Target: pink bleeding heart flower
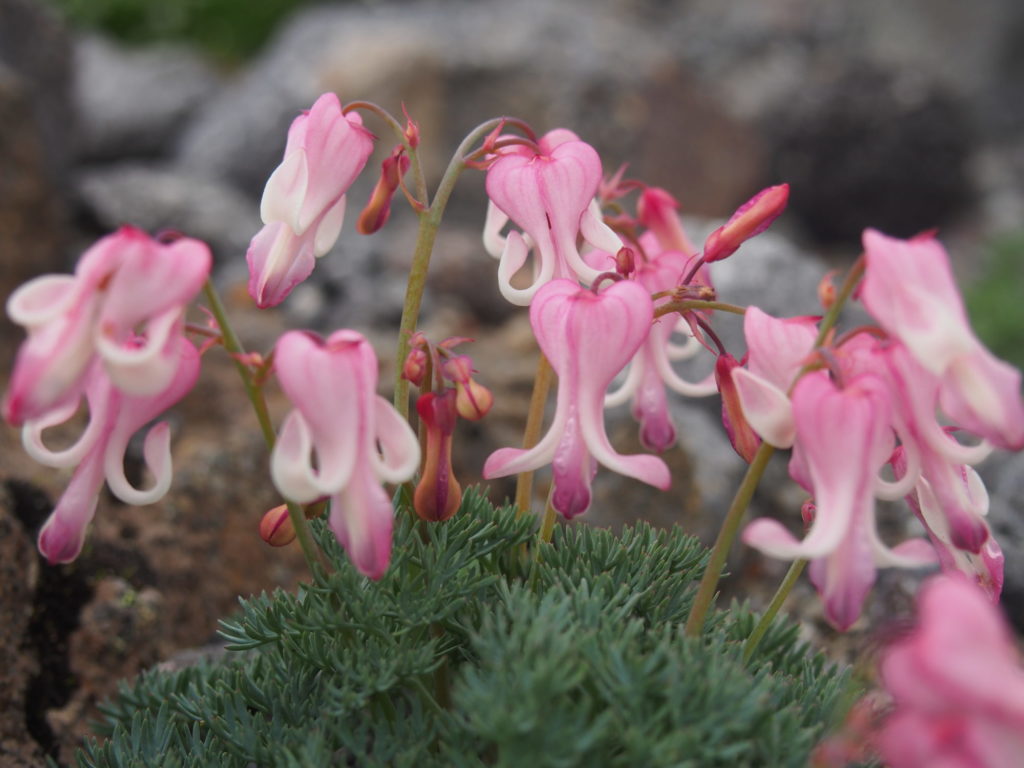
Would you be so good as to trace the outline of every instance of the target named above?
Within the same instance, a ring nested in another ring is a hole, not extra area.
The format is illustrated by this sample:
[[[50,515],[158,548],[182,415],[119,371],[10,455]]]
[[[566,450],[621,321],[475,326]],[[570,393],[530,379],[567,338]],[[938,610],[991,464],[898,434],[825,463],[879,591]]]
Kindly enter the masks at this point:
[[[285,498],[303,505],[330,496],[329,525],[359,571],[376,580],[385,573],[390,559],[393,516],[391,501],[380,482],[401,483],[413,477],[420,460],[419,442],[409,425],[388,401],[376,394],[379,364],[369,341],[353,330],[338,330],[325,340],[301,331],[288,332],[278,340],[275,350],[275,370],[282,388],[294,407],[283,423],[271,457],[271,473],[274,484]]]
[[[932,546],[922,540],[910,540],[891,550],[879,540],[874,521],[874,489],[876,476],[893,451],[888,395],[884,382],[870,374],[854,377],[840,390],[823,370],[803,376],[794,388],[792,401],[795,435],[791,474],[815,497],[816,513],[807,536],[799,542],[777,521],[763,518],[751,522],[742,535],[745,543],[779,559],[811,559],[810,578],[824,599],[827,618],[843,631],[858,618],[865,596],[874,582],[876,566],[914,567],[935,562]]]
[[[484,231],[484,244],[492,254],[499,256],[499,286],[506,299],[515,304],[527,305],[543,284],[555,279],[577,279],[589,285],[600,273],[584,262],[576,243],[580,236],[594,247],[609,253],[617,253],[622,247],[621,239],[603,222],[595,197],[602,175],[601,161],[596,151],[569,131],[561,130],[549,133],[538,141],[539,153],[520,146],[500,154],[487,171],[486,187],[491,203]],[[511,279],[525,264],[532,248],[536,253],[534,280],[528,288],[521,289],[512,287]],[[510,219],[519,229],[502,238],[501,230]]]
[[[998,602],[1004,579],[1004,556],[1000,547],[993,537],[988,536],[977,553],[954,543],[950,523],[929,481],[920,477],[911,493],[905,497],[908,504],[925,527],[936,551],[940,566],[945,573],[961,574],[973,580],[993,602]],[[988,493],[980,477],[971,467],[961,465],[954,468],[959,489],[967,504],[980,515],[987,515],[989,500]],[[902,478],[907,472],[906,451],[901,447],[894,452],[891,462],[896,478]]]
[[[530,322],[541,348],[557,374],[559,382],[555,415],[550,429],[534,448],[527,450],[508,448],[500,449],[487,458],[482,475],[489,479],[533,470],[550,463],[553,471],[552,506],[568,519],[587,510],[591,500],[591,482],[599,463],[617,472],[665,490],[670,484],[670,472],[662,459],[646,455],[621,456],[611,446],[605,432],[603,417],[604,394],[613,378],[626,365],[647,336],[653,315],[653,304],[647,291],[637,282],[619,281],[597,294],[568,280],[554,280],[539,290],[530,307]]]
[[[713,374],[698,382],[687,381],[674,371],[672,362],[693,356],[703,348],[691,333],[687,324],[678,315],[672,314],[656,319],[647,337],[629,364],[628,371],[621,385],[605,396],[605,407],[614,407],[632,398],[632,414],[640,424],[640,439],[646,449],[663,452],[676,442],[676,430],[669,413],[666,387],[684,396],[699,397],[714,394],[716,390]],[[659,243],[647,234],[641,238],[645,251],[656,256],[637,262],[634,279],[651,294],[670,291],[676,287],[687,272],[693,258],[679,251],[655,251]],[[675,333],[685,334],[688,343],[681,345],[671,342]],[[593,264],[601,263],[592,253],[587,259]],[[658,303],[666,303],[672,299],[666,295]],[[605,263],[610,263],[610,257],[604,253]]]
[[[253,239],[246,255],[250,273],[249,292],[260,308],[275,306],[285,299],[292,289],[312,272],[316,258],[325,255],[336,242],[343,224],[347,191],[366,164],[373,149],[373,135],[365,129],[358,113],[343,114],[338,97],[331,92],[319,97],[310,110],[295,118],[290,128],[283,160],[268,180],[261,203],[261,216],[265,226]]]
[[[142,490],[133,487],[125,477],[124,460],[129,441],[136,432],[180,400],[195,384],[199,371],[199,354],[191,343],[179,336],[175,340],[177,366],[165,390],[152,395],[134,395],[123,392],[113,383],[99,359],[94,361],[85,377],[83,390],[89,406],[89,423],[77,442],[71,447],[58,451],[47,449],[42,438],[43,430],[69,420],[78,409],[78,397],[48,412],[41,418],[26,422],[23,429],[23,443],[28,453],[42,464],[62,468],[76,466],[72,480],[38,535],[38,548],[51,564],[71,562],[82,550],[86,528],[94,515],[100,490],[105,480],[113,495],[128,504],[143,505],[155,503],[166,494],[172,479],[169,424],[162,422],[149,429],[144,442],[143,456],[155,482],[150,488]]]
[[[731,378],[747,422],[764,441],[778,448],[789,448],[795,437],[793,411],[788,392],[800,370],[813,350],[817,334],[817,318],[807,316],[782,319],[775,318],[752,306],[747,308],[744,318],[744,333],[748,348],[747,368],[736,368],[731,371]]]
[[[21,345],[3,405],[4,418],[14,426],[44,416],[48,411],[77,402],[93,359],[99,356],[112,383],[126,393],[143,396],[154,395],[166,389],[178,371],[183,311],[208,277],[212,261],[208,247],[200,241],[183,237],[166,244],[155,240],[136,228],[126,227],[100,240],[81,257],[74,275],[43,275],[18,288],[6,302],[10,319],[27,329],[28,337]]]
[[[918,597],[918,619],[916,629],[887,648],[880,663],[882,684],[892,697],[894,705],[875,740],[883,761],[892,768],[918,768],[922,766],[943,766],[949,768],[1008,768],[1019,765],[1024,751],[1024,674],[1012,635],[996,606],[973,584],[965,578],[942,575],[932,579],[923,586]]]
[[[933,235],[923,235],[907,240],[891,238],[871,229],[865,231],[863,238],[867,267],[860,295],[868,310],[886,331],[905,345],[918,363],[940,379],[939,397],[942,410],[960,426],[990,441],[998,447],[1014,450],[1024,449],[1024,404],[1020,395],[1021,376],[1019,371],[994,357],[974,335],[954,280],[947,253]]]

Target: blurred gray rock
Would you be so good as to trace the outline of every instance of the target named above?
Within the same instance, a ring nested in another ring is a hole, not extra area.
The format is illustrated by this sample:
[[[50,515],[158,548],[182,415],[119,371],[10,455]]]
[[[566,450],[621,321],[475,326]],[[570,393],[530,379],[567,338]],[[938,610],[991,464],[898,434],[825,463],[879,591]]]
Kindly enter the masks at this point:
[[[261,227],[257,204],[222,182],[170,168],[124,163],[81,172],[77,180],[77,192],[81,204],[105,230],[112,230],[124,224],[131,224],[152,233],[168,228],[205,241],[211,246],[216,260],[239,259],[244,263],[244,256],[250,240]]]
[[[163,44],[129,50],[98,36],[82,36],[75,45],[74,98],[79,120],[79,158],[88,161],[136,156],[161,156],[173,153],[175,138],[188,116],[215,93],[219,85],[218,75],[200,55],[187,46]]]
[[[59,184],[63,179],[71,153],[74,123],[70,97],[71,63],[71,41],[67,30],[55,12],[44,3],[27,0],[0,0],[0,62],[23,83],[30,108],[30,119],[43,151],[44,167],[51,179]]]
[[[335,90],[344,100],[371,99],[399,115],[403,103],[421,124],[427,172],[437,174],[462,136],[486,118],[509,113],[531,121],[540,131],[568,125],[606,154],[609,170],[629,159],[632,171],[665,186],[674,180],[701,191],[692,204],[717,198],[719,202],[751,187],[760,170],[757,134],[725,115],[714,97],[678,68],[674,46],[652,44],[651,30],[626,22],[615,13],[594,13],[586,2],[544,3],[528,0],[517,3],[481,3],[443,2],[309,7],[298,11],[260,58],[216,100],[207,104],[183,135],[179,157],[186,167],[223,175],[255,195],[281,157],[288,123],[323,91]],[[371,126],[386,147],[393,141],[375,119]],[[469,182],[482,189],[480,176]]]

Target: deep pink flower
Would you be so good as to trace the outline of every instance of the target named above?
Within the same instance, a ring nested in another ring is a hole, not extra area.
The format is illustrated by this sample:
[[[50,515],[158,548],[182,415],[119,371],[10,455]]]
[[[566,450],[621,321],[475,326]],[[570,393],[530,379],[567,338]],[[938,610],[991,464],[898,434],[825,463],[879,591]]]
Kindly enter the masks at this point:
[[[591,503],[591,482],[598,464],[665,490],[671,484],[668,467],[657,457],[645,455],[620,456],[611,446],[604,429],[603,412],[604,395],[611,381],[629,361],[649,333],[654,306],[647,291],[637,282],[619,281],[597,294],[568,280],[555,280],[540,289],[530,306],[531,324],[541,348],[559,377],[555,416],[547,433],[533,449],[501,448],[489,457],[482,472],[487,479],[533,470],[550,463],[553,471],[552,506],[567,518],[583,513]]]
[[[881,680],[895,703],[876,740],[883,759],[892,768],[919,768],[923,766],[949,768],[1015,768],[1024,754],[1024,675],[1012,636],[998,610],[977,587],[962,577],[938,576],[925,584],[918,596],[918,624],[913,632],[890,646],[881,660]]]
[[[621,239],[603,222],[595,197],[602,175],[601,161],[596,151],[569,131],[560,130],[549,133],[538,142],[539,154],[520,146],[500,154],[487,171],[486,188],[491,201],[484,232],[484,244],[493,255],[500,257],[499,286],[504,296],[513,303],[527,305],[542,285],[553,279],[570,278],[589,284],[599,273],[583,261],[577,245],[580,236],[596,248],[614,254],[622,247]],[[511,278],[525,263],[532,248],[536,253],[533,283],[526,289],[513,288]],[[522,232],[513,230],[505,239],[499,233],[510,219]]]
[[[939,401],[944,412],[960,426],[991,441],[996,446],[1013,450],[1024,448],[1024,404],[1020,395],[1021,380],[1020,371],[994,357],[974,335],[955,284],[948,256],[940,243],[930,234],[907,240],[891,238],[871,229],[865,231],[863,238],[867,267],[860,295],[866,307],[885,330],[905,345],[918,363],[939,379]]]
[[[811,560],[810,577],[825,601],[826,616],[840,629],[847,629],[859,615],[864,598],[874,581],[876,566],[916,566],[935,562],[931,546],[922,540],[909,540],[891,550],[879,540],[874,522],[874,489],[877,475],[893,451],[888,395],[884,382],[869,373],[852,378],[841,390],[831,381],[827,372],[819,371],[803,376],[794,388],[792,402],[795,437],[790,472],[816,499],[816,515],[806,538],[800,543],[777,521],[763,518],[753,521],[743,533],[744,542],[776,558]]]
[[[3,407],[5,420],[14,425],[43,417],[49,411],[78,401],[90,365],[98,355],[112,383],[125,393],[147,397],[164,391],[178,372],[183,312],[208,276],[212,262],[208,247],[195,239],[181,238],[165,245],[137,229],[125,227],[100,240],[81,257],[74,275],[44,275],[25,284],[11,295],[6,308],[13,322],[25,327],[29,336],[20,348]]]
[[[23,431],[23,442],[29,454],[40,463],[59,468],[76,467],[70,483],[38,535],[39,550],[51,564],[73,561],[81,551],[86,529],[95,512],[99,493],[105,480],[112,493],[127,504],[142,505],[154,503],[165,495],[171,483],[170,429],[166,421],[155,425],[146,435],[143,452],[146,463],[154,478],[154,485],[145,491],[134,488],[125,477],[123,462],[129,441],[136,432],[177,402],[193,387],[199,372],[199,356],[193,345],[179,335],[173,340],[177,347],[176,368],[170,381],[163,391],[150,395],[131,395],[120,390],[111,380],[100,360],[94,361],[84,379],[84,392],[89,408],[89,423],[79,440],[69,448],[58,451],[47,450],[42,440],[42,431],[72,418],[79,407],[78,397],[48,412],[39,419],[26,422]]]
[[[373,149],[373,136],[364,128],[358,113],[343,114],[336,94],[326,93],[319,97],[310,110],[295,118],[290,128],[283,160],[268,180],[261,203],[261,214],[265,227],[253,238],[247,253],[250,274],[249,293],[261,308],[278,305],[312,271],[316,257],[326,254],[338,239],[343,223],[347,191],[366,164]]]
[[[410,426],[385,399],[376,394],[379,363],[367,339],[354,331],[338,330],[325,340],[304,332],[288,332],[278,340],[275,350],[275,371],[283,390],[295,407],[285,419],[271,457],[271,474],[276,487],[287,499],[303,505],[327,496],[331,499],[329,524],[357,569],[374,580],[384,575],[390,559],[393,508],[380,482],[401,483],[413,477],[420,460],[419,444]]]

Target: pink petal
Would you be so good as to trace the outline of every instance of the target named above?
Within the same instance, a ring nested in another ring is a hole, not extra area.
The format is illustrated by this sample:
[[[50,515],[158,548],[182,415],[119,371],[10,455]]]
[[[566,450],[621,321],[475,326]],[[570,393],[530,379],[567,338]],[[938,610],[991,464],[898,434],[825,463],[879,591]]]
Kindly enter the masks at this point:
[[[373,456],[373,462],[376,476],[388,483],[401,483],[411,479],[418,468],[420,461],[420,449],[419,442],[408,421],[401,416],[391,403],[382,397],[376,396],[374,400],[374,418],[376,426],[376,437],[381,449],[381,457]]]
[[[360,460],[352,473],[351,481],[332,498],[329,521],[329,525],[339,541],[345,549],[357,570],[374,580],[381,578],[386,571],[390,560],[394,511],[390,499],[367,466]]]
[[[313,236],[297,237],[285,223],[276,222],[264,226],[252,240],[246,255],[250,277],[248,285],[249,294],[261,309],[279,305],[297,284],[305,280],[312,272],[315,262]]]
[[[744,333],[748,348],[749,370],[784,391],[788,391],[797,373],[813,349],[817,333],[817,319],[809,316],[780,319],[768,315],[756,307],[747,307],[744,319]]]
[[[102,453],[95,451],[85,458],[75,471],[68,486],[38,535],[38,549],[51,564],[72,562],[82,550],[86,528],[95,514],[98,498],[103,482]]]
[[[784,391],[767,380],[743,368],[737,368],[731,373],[744,415],[752,428],[766,442],[778,448],[787,448],[792,446],[795,438],[795,427],[792,404]]]

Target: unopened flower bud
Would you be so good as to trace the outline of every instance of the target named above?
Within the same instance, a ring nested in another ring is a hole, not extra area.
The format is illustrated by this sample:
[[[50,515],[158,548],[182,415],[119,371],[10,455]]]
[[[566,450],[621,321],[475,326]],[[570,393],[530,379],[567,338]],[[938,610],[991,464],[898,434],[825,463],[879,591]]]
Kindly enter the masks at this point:
[[[747,240],[766,230],[771,224],[784,210],[788,202],[789,184],[781,184],[763,190],[737,209],[727,222],[709,235],[705,242],[703,256],[706,263],[721,260],[731,255]]]
[[[805,531],[809,531],[816,515],[816,505],[813,498],[809,498],[802,504],[800,512]]]
[[[283,504],[273,508],[266,512],[261,520],[259,528],[261,538],[268,544],[274,547],[285,546],[295,539],[296,535],[288,510],[287,505]]]
[[[731,444],[738,454],[748,463],[752,461],[761,441],[748,422],[743,412],[739,395],[731,372],[740,365],[730,354],[720,354],[715,365],[715,378],[722,400],[722,420]]]
[[[456,385],[456,408],[458,415],[465,419],[472,421],[480,420],[489,412],[493,405],[494,399],[491,391],[471,378],[464,384],[460,383]]]
[[[361,213],[357,223],[357,231],[362,234],[372,234],[382,228],[390,217],[391,203],[395,193],[399,188],[403,177],[410,165],[410,160],[404,153],[404,146],[397,146],[389,156],[382,162],[381,175],[366,206]]]
[[[648,187],[641,194],[637,203],[638,218],[655,236],[662,249],[680,252],[691,256],[695,251],[682,226],[677,212],[680,206],[676,199],[665,189],[654,187]]]
[[[420,131],[419,124],[411,118],[403,105],[403,112],[406,118],[407,122],[404,134],[407,141],[412,149],[416,149],[420,143]]]
[[[420,518],[434,523],[448,519],[456,513],[461,503],[462,489],[452,472],[451,463],[452,436],[456,422],[455,391],[450,389],[440,394],[429,392],[421,395],[417,401],[416,408],[426,432],[426,447],[422,475],[414,493],[414,510]]]
[[[616,268],[616,272],[626,278],[635,271],[635,255],[632,249],[623,246],[615,255]]]
[[[818,285],[817,291],[819,301],[822,307],[826,311],[832,307],[836,300],[837,290],[833,280],[838,270],[831,270],[823,276]]]
[[[403,365],[402,377],[418,387],[422,386],[428,363],[428,355],[422,348],[413,348],[409,352]]]

